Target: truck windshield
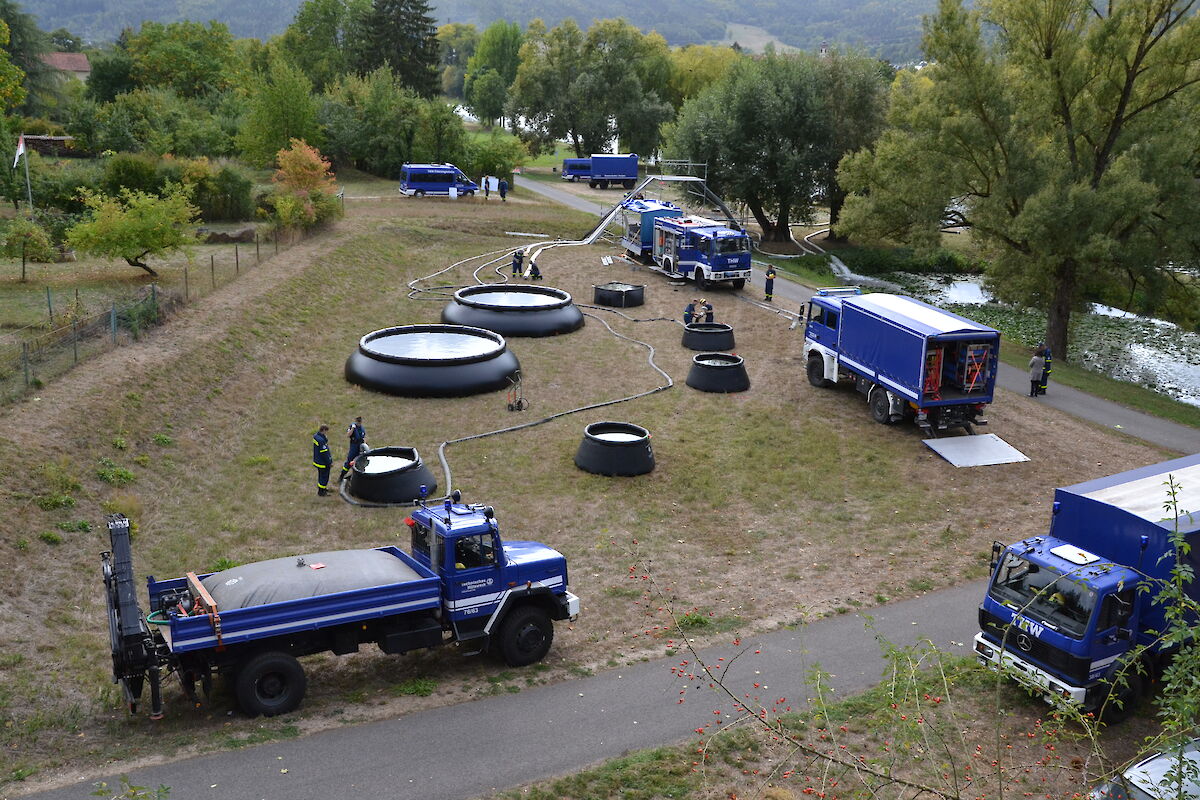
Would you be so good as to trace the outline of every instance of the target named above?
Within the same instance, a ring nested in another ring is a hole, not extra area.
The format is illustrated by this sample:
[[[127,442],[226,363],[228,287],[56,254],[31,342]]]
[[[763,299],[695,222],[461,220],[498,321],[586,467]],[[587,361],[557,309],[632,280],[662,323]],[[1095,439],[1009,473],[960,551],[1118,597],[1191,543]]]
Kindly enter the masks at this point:
[[[717,255],[730,254],[738,254],[748,251],[747,239],[740,237],[728,237],[715,240],[715,250]]]
[[[1039,620],[1052,628],[1075,638],[1083,637],[1096,604],[1096,592],[1081,582],[1078,578],[1061,574],[1032,563],[1018,555],[1010,552],[1005,554],[995,574],[989,593],[993,599],[1017,611],[1024,616]]]

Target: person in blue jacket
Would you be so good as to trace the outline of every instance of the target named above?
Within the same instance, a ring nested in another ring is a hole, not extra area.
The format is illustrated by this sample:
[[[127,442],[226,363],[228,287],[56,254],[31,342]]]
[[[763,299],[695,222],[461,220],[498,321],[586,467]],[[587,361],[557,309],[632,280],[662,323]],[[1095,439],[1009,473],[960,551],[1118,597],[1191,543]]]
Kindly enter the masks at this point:
[[[327,435],[328,425],[322,424],[312,438],[313,448],[313,465],[317,470],[317,478],[318,496],[325,496],[329,495],[328,484],[333,462],[329,448]]]
[[[1043,357],[1044,361],[1043,370],[1038,389],[1038,395],[1044,395],[1047,393],[1048,380],[1052,370],[1052,353],[1051,349],[1048,345],[1042,344]]]
[[[521,276],[523,269],[524,249],[518,249],[513,253],[511,269],[513,279]]]
[[[773,265],[768,267],[765,273],[765,283],[764,281],[765,295],[764,300],[767,302],[773,302],[774,286],[776,275],[775,267]]]
[[[696,303],[696,299],[691,299],[685,307],[683,313],[683,325],[689,325],[695,320]]]
[[[506,196],[509,189],[509,185],[506,179],[502,178],[499,182],[498,187],[499,194],[502,200],[506,202]]]
[[[347,433],[349,440],[347,454],[339,480],[344,480],[350,469],[352,463],[365,447],[366,433],[362,421],[362,417],[358,416],[348,428]]]

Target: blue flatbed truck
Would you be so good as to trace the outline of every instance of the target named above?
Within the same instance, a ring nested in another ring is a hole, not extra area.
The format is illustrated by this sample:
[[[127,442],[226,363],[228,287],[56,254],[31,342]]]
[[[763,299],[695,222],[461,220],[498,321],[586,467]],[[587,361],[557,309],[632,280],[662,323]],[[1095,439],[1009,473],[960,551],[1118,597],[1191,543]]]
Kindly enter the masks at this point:
[[[1196,454],[1055,490],[1048,533],[1007,545],[993,543],[992,574],[978,612],[980,629],[974,640],[974,653],[983,664],[999,669],[1048,701],[1075,705],[1113,721],[1130,713],[1149,684],[1159,678],[1179,646],[1162,641],[1170,625],[1161,593],[1177,563],[1176,534],[1191,546],[1182,557],[1195,576],[1200,568],[1200,516],[1189,513],[1200,508],[1200,456]],[[1200,586],[1193,576],[1183,587],[1190,600],[1200,600]],[[1168,479],[1177,486],[1174,508],[1168,508]]]
[[[634,188],[638,175],[638,154],[593,154],[587,158],[572,158],[564,159],[561,171],[561,179],[568,181],[581,181],[586,180],[591,188],[607,189],[610,185],[618,185],[626,189]]]
[[[740,291],[751,276],[750,238],[744,230],[733,228],[719,221],[698,216],[659,216],[653,218],[653,238],[650,256],[660,271],[670,277],[694,281],[698,289],[702,290],[714,285],[727,284]]]
[[[462,646],[466,655],[490,651],[511,666],[523,666],[543,659],[553,642],[553,620],[575,619],[580,600],[568,590],[566,560],[559,552],[536,542],[502,541],[492,508],[447,500],[442,507],[417,506],[405,520],[410,532],[411,555],[394,546],[307,554],[252,563],[216,573],[187,575],[166,580],[147,579],[149,614],[144,613],[136,600],[128,519],[119,514],[107,518],[112,549],[101,556],[107,594],[114,681],[122,686],[130,712],[135,714],[144,684],[149,684],[152,718],[163,715],[161,680],[174,672],[189,699],[198,704],[197,683],[207,693],[215,673],[229,677],[240,708],[247,714],[273,716],[299,707],[308,684],[299,657],[321,652],[352,653],[372,642],[389,655],[451,643]]]
[[[854,286],[820,289],[809,302],[804,343],[807,378],[814,387],[829,387],[841,381],[849,382],[866,397],[871,415],[880,424],[892,424],[910,418],[930,437],[960,427],[973,434],[975,426],[988,424],[983,411],[993,400],[997,374],[1000,335],[996,330],[909,297],[882,293],[864,294]]]

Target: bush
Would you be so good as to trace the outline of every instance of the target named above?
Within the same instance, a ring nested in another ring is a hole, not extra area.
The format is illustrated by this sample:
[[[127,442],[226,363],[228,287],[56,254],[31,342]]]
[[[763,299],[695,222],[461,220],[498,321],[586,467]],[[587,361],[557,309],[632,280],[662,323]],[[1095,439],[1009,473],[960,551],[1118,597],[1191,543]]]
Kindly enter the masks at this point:
[[[8,222],[0,232],[0,248],[5,256],[12,258],[23,258],[36,263],[51,263],[56,261],[58,254],[48,231],[35,221],[22,216]]]
[[[81,189],[96,189],[100,183],[101,169],[90,163],[73,161],[55,168],[43,161],[35,168],[31,168],[31,187],[38,206],[44,208],[48,207],[71,214],[79,214],[84,212],[86,208],[79,195]]]
[[[117,196],[122,188],[154,194],[158,193],[164,182],[159,173],[158,160],[147,156],[129,153],[120,153],[109,157],[105,163],[103,176],[100,182],[100,190],[109,196]]]
[[[107,483],[122,486],[131,483],[135,480],[135,475],[127,469],[119,466],[111,460],[106,458],[102,458],[98,460],[100,465],[96,472],[96,477]]]
[[[252,195],[253,182],[236,169],[226,166],[212,176],[196,184],[192,199],[194,204],[199,208],[202,219],[207,222],[222,221],[242,221],[252,219],[254,214],[254,203]]]

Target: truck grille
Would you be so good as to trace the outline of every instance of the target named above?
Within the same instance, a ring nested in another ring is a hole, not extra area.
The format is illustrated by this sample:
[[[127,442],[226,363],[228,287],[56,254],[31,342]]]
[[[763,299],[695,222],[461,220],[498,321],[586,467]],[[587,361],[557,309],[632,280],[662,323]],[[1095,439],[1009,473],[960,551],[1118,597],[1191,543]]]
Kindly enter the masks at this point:
[[[1005,650],[1060,675],[1075,686],[1087,685],[1090,667],[1090,660],[1078,657],[1048,645],[1039,639],[1029,636],[1030,650],[1025,650],[1017,646],[1017,635],[1022,632],[981,608],[979,612],[980,629],[997,643],[1002,641],[1006,642]]]

